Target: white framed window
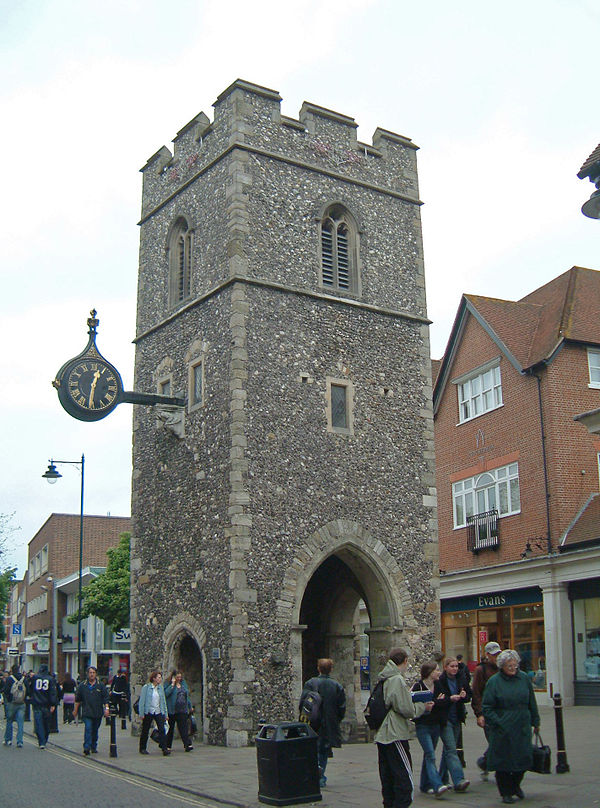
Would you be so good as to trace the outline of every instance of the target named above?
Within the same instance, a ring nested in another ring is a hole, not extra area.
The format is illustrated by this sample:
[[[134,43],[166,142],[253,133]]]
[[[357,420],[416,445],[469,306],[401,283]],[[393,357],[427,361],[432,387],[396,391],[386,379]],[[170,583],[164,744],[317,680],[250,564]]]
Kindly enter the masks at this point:
[[[484,366],[474,373],[455,381],[457,386],[459,415],[459,423],[465,422],[492,410],[503,406],[501,378],[499,363],[496,359],[493,365]]]
[[[200,358],[192,362],[189,367],[189,389],[188,393],[189,411],[202,407],[204,399],[204,363]]]
[[[48,596],[47,593],[43,593],[42,595],[38,596],[27,603],[27,607],[26,612],[27,617],[31,617],[36,615],[44,611],[47,611],[47,600]]]
[[[48,571],[48,545],[46,545],[42,548],[41,555],[41,568],[40,572],[43,573]]]
[[[593,388],[600,388],[600,350],[588,349],[587,354],[588,358],[589,378],[589,386]]]
[[[353,384],[346,379],[339,379],[327,378],[327,399],[326,403],[327,423],[327,427],[328,431],[346,434],[353,434]]]
[[[453,483],[452,487],[454,528],[461,528],[466,526],[468,517],[494,510],[498,511],[500,517],[507,516],[520,513],[520,491],[518,467],[518,463],[512,463],[506,466],[500,467],[466,479]]]

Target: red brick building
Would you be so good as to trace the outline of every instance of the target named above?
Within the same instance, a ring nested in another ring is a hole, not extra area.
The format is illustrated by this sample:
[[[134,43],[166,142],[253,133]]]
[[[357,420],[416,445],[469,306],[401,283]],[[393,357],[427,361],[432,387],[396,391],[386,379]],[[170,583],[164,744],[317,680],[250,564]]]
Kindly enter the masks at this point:
[[[65,653],[63,627],[70,600],[72,612],[79,578],[80,515],[64,514],[52,514],[28,544],[28,571],[26,575],[26,626],[20,648],[22,666],[26,669],[36,669],[44,662],[61,675],[68,669],[74,672],[76,668],[77,626],[70,625],[69,653]],[[131,530],[131,519],[127,517],[99,516],[84,516],[83,531],[82,581],[84,585],[107,566],[106,550],[118,545],[121,533]],[[82,656],[86,664],[91,661],[92,636],[86,636],[82,646]],[[56,586],[62,581],[67,581],[72,585]],[[68,663],[66,656],[72,657]]]
[[[436,447],[442,636],[445,652],[461,652],[473,665],[480,658],[483,645],[492,638],[505,647],[516,647],[537,689],[561,693],[568,702],[600,701],[600,481],[599,477],[600,437],[589,433],[574,417],[600,407],[600,272],[575,267],[516,302],[463,294],[444,357],[434,368],[435,443]]]

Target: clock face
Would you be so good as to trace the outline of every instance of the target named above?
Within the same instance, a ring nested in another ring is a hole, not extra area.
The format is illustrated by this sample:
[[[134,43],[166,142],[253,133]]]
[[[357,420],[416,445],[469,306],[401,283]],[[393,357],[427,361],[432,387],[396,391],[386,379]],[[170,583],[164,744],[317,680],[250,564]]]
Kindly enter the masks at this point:
[[[80,358],[67,367],[60,381],[59,393],[60,401],[70,414],[82,420],[100,420],[117,406],[122,387],[119,374],[109,363],[97,357],[89,356]]]

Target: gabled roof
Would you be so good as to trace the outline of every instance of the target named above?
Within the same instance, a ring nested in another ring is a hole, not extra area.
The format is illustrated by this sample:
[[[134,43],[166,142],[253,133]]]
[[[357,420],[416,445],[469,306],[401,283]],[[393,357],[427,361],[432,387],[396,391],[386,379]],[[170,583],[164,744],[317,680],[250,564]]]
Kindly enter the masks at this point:
[[[584,543],[598,541],[600,538],[600,495],[596,493],[591,495],[568,528],[560,543],[560,549],[563,550],[575,545],[580,545]]]
[[[600,298],[600,272],[580,267],[574,267],[518,301],[512,301],[466,294],[462,297],[444,356],[434,386],[434,407],[436,408],[450,373],[455,355],[461,340],[465,323],[469,315],[474,317],[518,372],[526,373],[538,365],[550,363],[560,348],[568,341],[600,346],[600,320],[598,313]]]

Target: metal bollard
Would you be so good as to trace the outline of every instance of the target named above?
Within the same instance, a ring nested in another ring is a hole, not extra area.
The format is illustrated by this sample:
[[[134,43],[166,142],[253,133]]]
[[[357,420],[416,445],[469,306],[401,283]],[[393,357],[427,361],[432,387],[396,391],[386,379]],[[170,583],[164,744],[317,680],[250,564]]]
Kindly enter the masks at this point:
[[[556,773],[565,773],[570,771],[566,753],[563,721],[562,708],[562,697],[557,693],[552,696],[554,704],[557,742],[557,756]]]
[[[110,751],[109,753],[111,758],[117,758],[116,726],[116,711],[111,703],[109,710],[110,730]]]

